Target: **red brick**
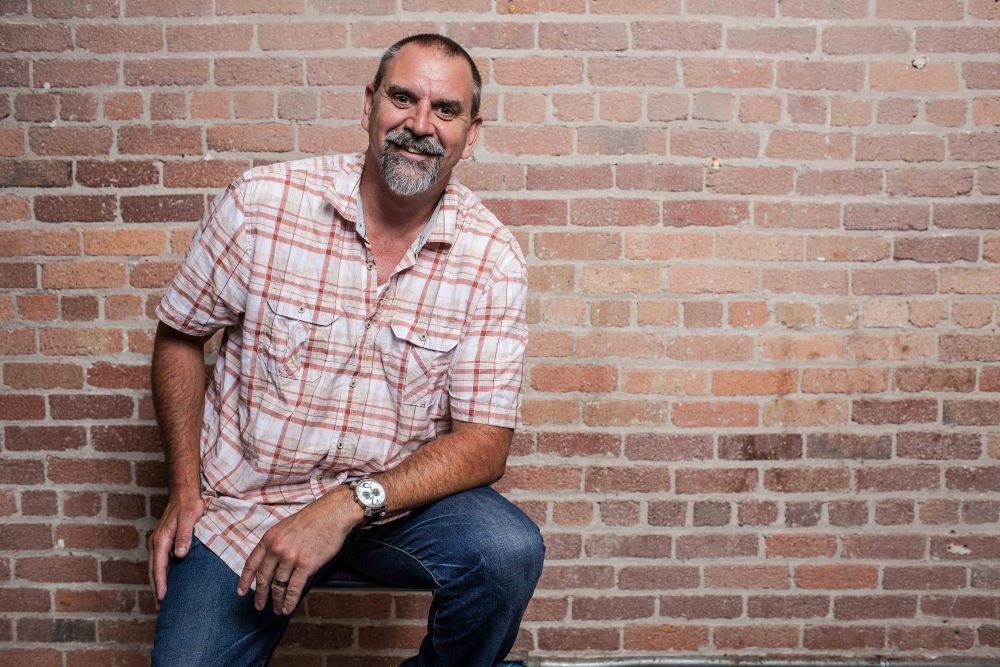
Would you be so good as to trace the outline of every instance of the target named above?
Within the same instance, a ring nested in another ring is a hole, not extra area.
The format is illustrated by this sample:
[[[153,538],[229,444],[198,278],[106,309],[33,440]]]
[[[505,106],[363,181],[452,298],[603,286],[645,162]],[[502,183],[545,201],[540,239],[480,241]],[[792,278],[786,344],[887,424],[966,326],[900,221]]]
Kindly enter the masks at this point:
[[[204,211],[202,195],[144,195],[142,196],[121,196],[122,221],[135,223],[177,221],[199,221]]]
[[[880,649],[885,646],[886,628],[868,625],[862,626],[850,626],[842,624],[832,626],[813,626],[805,628],[803,638],[803,646],[808,649],[815,649],[828,651],[833,650],[858,649]]]
[[[537,586],[539,590],[573,589],[586,588],[607,589],[613,587],[614,573],[612,566],[600,565],[553,565],[547,562]]]
[[[770,595],[766,596],[748,596],[747,603],[747,613],[750,618],[777,618],[781,619],[804,618],[813,618],[827,616],[830,605],[830,598],[826,596],[814,595]]]
[[[28,131],[28,138],[31,149],[39,155],[65,155],[69,156],[88,155],[100,155],[107,154],[111,148],[113,136],[110,128],[42,127],[31,127]]]
[[[501,220],[507,225],[519,226],[524,225],[565,225],[567,218],[567,209],[566,202],[562,200],[489,199],[485,199],[484,204]]]
[[[252,166],[248,160],[198,160],[187,162],[165,162],[163,169],[163,178],[165,187],[180,188],[226,187],[242,173]]]
[[[878,491],[897,491],[933,489],[938,488],[940,475],[936,467],[916,465],[912,466],[898,466],[863,469],[858,471],[858,489],[870,489]]]
[[[145,59],[126,61],[124,65],[124,75],[126,85],[147,87],[152,86],[187,86],[203,84],[207,83],[209,78],[209,61],[204,59]]]
[[[50,52],[66,51],[72,48],[72,42],[68,26],[58,25],[36,25],[21,23],[9,23],[0,26],[0,51],[11,52],[19,51]]]
[[[922,535],[893,534],[889,535],[866,535],[858,534],[843,536],[843,556],[849,558],[884,560],[889,559],[922,559],[926,550],[927,538]]]
[[[798,628],[786,625],[758,624],[751,626],[714,626],[713,631],[713,641],[716,647],[722,649],[742,649],[750,647],[765,648],[795,648],[798,644]]]
[[[969,161],[979,161],[983,162],[1000,160],[1000,133],[974,133],[948,134],[948,145],[949,155],[952,160]]]
[[[864,65],[859,63],[819,62],[806,62],[782,61],[777,63],[777,86],[783,88],[813,90],[843,90],[860,91],[863,85],[864,77]]]
[[[683,58],[683,67],[684,84],[690,87],[755,88],[770,88],[773,80],[772,63],[765,61],[753,61],[734,59]]]
[[[136,187],[142,185],[149,185],[157,183],[159,179],[159,172],[155,164],[150,161],[86,161],[82,160],[77,163],[76,176],[77,182],[88,187]]]
[[[45,582],[86,582],[97,581],[97,566],[94,558],[85,556],[48,556],[32,557],[22,556],[17,559],[15,572],[17,577],[30,581]]]
[[[815,49],[817,34],[816,29],[812,27],[757,27],[753,28],[731,28],[727,34],[727,47],[730,49],[769,53],[793,52],[810,53]]]
[[[587,536],[585,543],[585,556],[596,558],[661,558],[670,556],[671,546],[671,537],[663,535],[628,535],[606,534],[592,534]]]
[[[617,620],[622,619],[645,618],[652,616],[655,599],[649,596],[617,596],[615,597],[574,597],[572,601],[572,618],[582,620]]]
[[[539,648],[543,650],[596,650],[613,651],[619,649],[619,631],[615,628],[602,628],[542,627],[537,632]]]
[[[651,492],[666,491],[670,488],[669,473],[666,469],[618,467],[591,467],[586,469],[584,487],[586,491],[594,493],[606,493],[618,491]]]
[[[994,204],[935,204],[933,216],[935,226],[943,228],[993,229],[1000,229],[1000,205]]]
[[[126,93],[120,93],[106,94],[104,97],[104,117],[108,120],[132,120],[137,119],[142,115],[143,107],[143,100],[141,94],[128,92]]]
[[[955,20],[963,18],[963,3],[959,0],[927,0],[916,5],[906,0],[877,0],[875,14],[876,18],[885,18],[911,20]]]
[[[725,166],[720,170],[708,173],[706,180],[706,188],[710,191],[723,194],[748,194],[771,195],[787,194],[791,192],[793,187],[793,169],[786,167],[759,167]]]
[[[831,433],[827,434],[809,434],[808,439],[808,458],[867,459],[890,459],[892,448],[891,439],[887,436],[842,434]]]
[[[953,63],[930,62],[924,69],[917,69],[909,63],[905,62],[875,62],[870,64],[869,69],[870,84],[873,91],[914,91],[919,92],[942,91],[954,91],[959,89],[959,77]]]
[[[748,434],[744,435],[719,436],[719,457],[723,459],[748,460],[766,460],[794,459],[802,457],[802,437],[794,434],[783,435],[775,434]]]
[[[738,618],[743,610],[743,599],[736,595],[665,595],[660,597],[660,615],[675,618]]]
[[[33,81],[36,88],[48,87],[67,88],[98,86],[113,86],[119,83],[117,62],[112,61],[84,60],[44,60],[33,62]]]
[[[118,131],[118,148],[120,153],[127,154],[175,155],[194,154],[201,155],[203,151],[200,128],[194,127],[178,127],[163,125],[157,126],[129,126],[121,127]]]
[[[704,649],[708,646],[708,636],[709,630],[707,626],[682,625],[635,625],[625,627],[623,635],[623,648],[632,651],[665,651],[670,650],[692,652]]]
[[[106,288],[125,286],[125,273],[124,266],[118,262],[82,261],[64,261],[46,264],[43,268],[42,279],[42,285],[47,289]]]
[[[207,144],[210,149],[220,151],[282,152],[292,151],[293,141],[292,127],[285,124],[260,124],[244,125],[217,125],[207,128]]]
[[[878,567],[874,565],[861,565],[832,564],[828,565],[800,565],[795,568],[795,580],[799,588],[806,589],[834,589],[875,588],[878,576]]]
[[[29,427],[7,426],[4,431],[5,439],[5,446],[12,451],[63,451],[73,449],[80,449],[86,445],[86,433],[84,427],[58,426],[33,426]]]
[[[995,425],[1000,424],[1000,401],[978,400],[944,400],[943,405],[943,413],[942,420],[944,424],[977,425]]]
[[[882,192],[882,171],[875,169],[846,169],[842,170],[804,170],[797,175],[796,184],[796,189],[799,194],[808,195],[837,195],[844,194],[867,195],[874,195]]]
[[[486,148],[493,152],[518,155],[522,154],[543,155],[567,155],[572,153],[573,147],[572,131],[568,128],[543,128],[505,127],[491,127],[484,132],[484,144]]]
[[[167,25],[166,30],[167,50],[173,52],[191,52],[242,51],[249,50],[253,34],[253,26],[248,24],[224,24],[222,25]]]
[[[764,474],[764,487],[770,490],[788,493],[797,493],[823,490],[827,491],[846,490],[850,482],[850,474],[847,469],[834,467],[813,467],[808,469],[784,468],[777,468],[766,470]]]
[[[212,14],[212,5],[211,0],[129,0],[127,8],[127,15],[131,17],[146,16],[181,17],[198,16],[206,16]]]
[[[65,524],[58,527],[56,532],[57,538],[69,548],[112,550],[133,549],[139,545],[139,533],[133,526],[125,525],[111,525],[83,524],[69,525]]]
[[[752,16],[771,17],[775,16],[776,9],[772,4],[763,0],[747,0],[737,5],[723,0],[690,0],[686,5],[687,13],[698,14],[708,14],[730,16]]]
[[[593,57],[588,59],[588,77],[591,84],[598,86],[672,86],[678,82],[677,71],[677,59],[668,57],[649,58],[643,57],[626,57]]]
[[[162,27],[155,25],[136,25],[93,24],[76,26],[76,46],[95,53],[155,52],[161,50],[163,44]]]
[[[908,627],[894,627],[890,629],[889,638],[889,645],[891,649],[904,650],[930,649],[935,650],[949,649],[966,650],[971,649],[975,641],[975,632],[973,627],[910,626]]]
[[[498,58],[494,60],[494,75],[497,83],[506,85],[527,86],[549,86],[582,83],[583,63],[580,58],[531,56],[520,58]]]
[[[910,49],[911,41],[910,30],[886,26],[873,26],[869,27],[853,25],[832,27],[823,30],[822,44],[823,52],[827,54],[840,55],[850,55],[868,53],[905,53]]]
[[[300,14],[304,12],[305,4],[303,0],[218,0],[216,10],[219,15],[263,14]]]
[[[974,237],[938,237],[929,239],[917,238],[897,238],[894,253],[894,259],[910,259],[922,262],[945,262],[966,261],[975,262],[978,258],[978,239]]]
[[[623,51],[629,47],[629,39],[626,26],[620,23],[540,23],[538,30],[538,41],[540,49],[570,51],[574,50],[597,51]]]
[[[643,21],[632,23],[633,48],[648,50],[694,51],[719,49],[722,44],[722,27],[720,23],[704,22],[690,22],[668,21],[662,22]]]
[[[849,159],[851,155],[851,136],[846,133],[836,133],[832,134],[783,130],[775,130],[770,135],[765,153],[769,157],[784,159],[807,160],[822,160]]]
[[[353,85],[363,86],[370,82],[370,77],[377,67],[378,58],[307,58],[306,62],[307,68],[307,81],[310,86]]]
[[[277,50],[300,50],[337,49],[346,46],[347,40],[347,26],[341,23],[273,23],[261,24],[258,28],[258,44],[263,51]]]

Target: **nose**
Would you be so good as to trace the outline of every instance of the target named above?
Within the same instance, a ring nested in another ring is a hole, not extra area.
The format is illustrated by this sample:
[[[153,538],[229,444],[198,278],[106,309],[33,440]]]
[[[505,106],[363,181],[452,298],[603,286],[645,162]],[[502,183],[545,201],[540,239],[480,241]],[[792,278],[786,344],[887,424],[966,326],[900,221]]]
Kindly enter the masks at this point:
[[[432,111],[431,106],[428,100],[422,100],[412,107],[412,112],[408,119],[407,128],[411,130],[416,136],[424,136],[432,134],[432,126],[431,117]]]

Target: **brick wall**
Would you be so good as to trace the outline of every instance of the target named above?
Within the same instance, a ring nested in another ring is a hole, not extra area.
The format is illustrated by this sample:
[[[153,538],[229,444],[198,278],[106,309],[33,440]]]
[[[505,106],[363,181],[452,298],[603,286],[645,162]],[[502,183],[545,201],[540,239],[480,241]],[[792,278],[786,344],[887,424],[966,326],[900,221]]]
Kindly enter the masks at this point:
[[[500,487],[544,527],[549,560],[515,655],[694,654],[1000,656],[1000,338],[996,298],[1000,277],[1000,2],[989,0],[3,0],[0,4],[0,185],[0,416],[4,446],[0,468],[0,662],[7,664],[143,664],[155,615],[146,584],[144,538],[164,502],[164,471],[147,389],[153,306],[184,252],[209,197],[252,164],[364,147],[358,121],[362,90],[383,47],[403,34],[436,29],[468,45],[484,71],[487,129],[461,175],[514,230],[532,266],[525,422]],[[427,596],[316,594],[293,624],[280,655],[295,665],[393,664],[418,644]]]

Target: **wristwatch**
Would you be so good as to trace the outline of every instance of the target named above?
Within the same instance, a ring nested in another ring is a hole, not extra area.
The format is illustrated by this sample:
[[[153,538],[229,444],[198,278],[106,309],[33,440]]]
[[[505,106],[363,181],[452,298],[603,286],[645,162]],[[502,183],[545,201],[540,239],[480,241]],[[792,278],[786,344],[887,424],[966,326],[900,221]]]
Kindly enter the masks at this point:
[[[384,486],[377,481],[369,477],[364,477],[350,483],[350,487],[353,491],[354,500],[363,508],[365,517],[362,523],[367,524],[384,517],[387,512],[387,495]]]

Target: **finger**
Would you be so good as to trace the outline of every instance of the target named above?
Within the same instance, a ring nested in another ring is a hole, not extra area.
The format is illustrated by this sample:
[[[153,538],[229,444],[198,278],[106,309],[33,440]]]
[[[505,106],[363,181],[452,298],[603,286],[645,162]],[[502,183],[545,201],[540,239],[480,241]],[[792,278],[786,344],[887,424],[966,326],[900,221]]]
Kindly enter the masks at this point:
[[[270,590],[270,584],[273,577],[273,573],[277,565],[277,556],[268,553],[264,558],[257,570],[256,579],[255,603],[255,608],[259,611],[265,607]]]
[[[237,592],[240,596],[244,596],[250,588],[260,563],[266,554],[266,549],[260,542],[252,551],[246,561],[238,583]]]
[[[282,610],[278,613],[285,614],[291,614],[295,609],[300,599],[307,581],[308,577],[304,568],[297,568],[291,577],[285,591]]]
[[[170,550],[173,540],[175,528],[175,524],[168,522],[163,528],[158,537],[154,533],[153,544],[153,572],[155,588],[155,596],[158,602],[163,599],[167,590],[167,573]]]
[[[292,577],[292,567],[283,563],[279,563],[275,570],[274,575],[270,584],[273,609],[276,614],[281,614],[284,606],[284,602],[288,586]]]
[[[147,538],[146,542],[147,544],[147,573],[149,585],[151,590],[154,594],[154,599],[157,609],[159,609],[159,602],[156,598],[156,588],[154,576],[153,562],[152,537],[152,532]]]
[[[192,540],[192,536],[194,525],[198,518],[191,510],[185,510],[179,514],[177,522],[177,530],[174,539],[174,555],[179,558],[183,558],[189,551]]]

